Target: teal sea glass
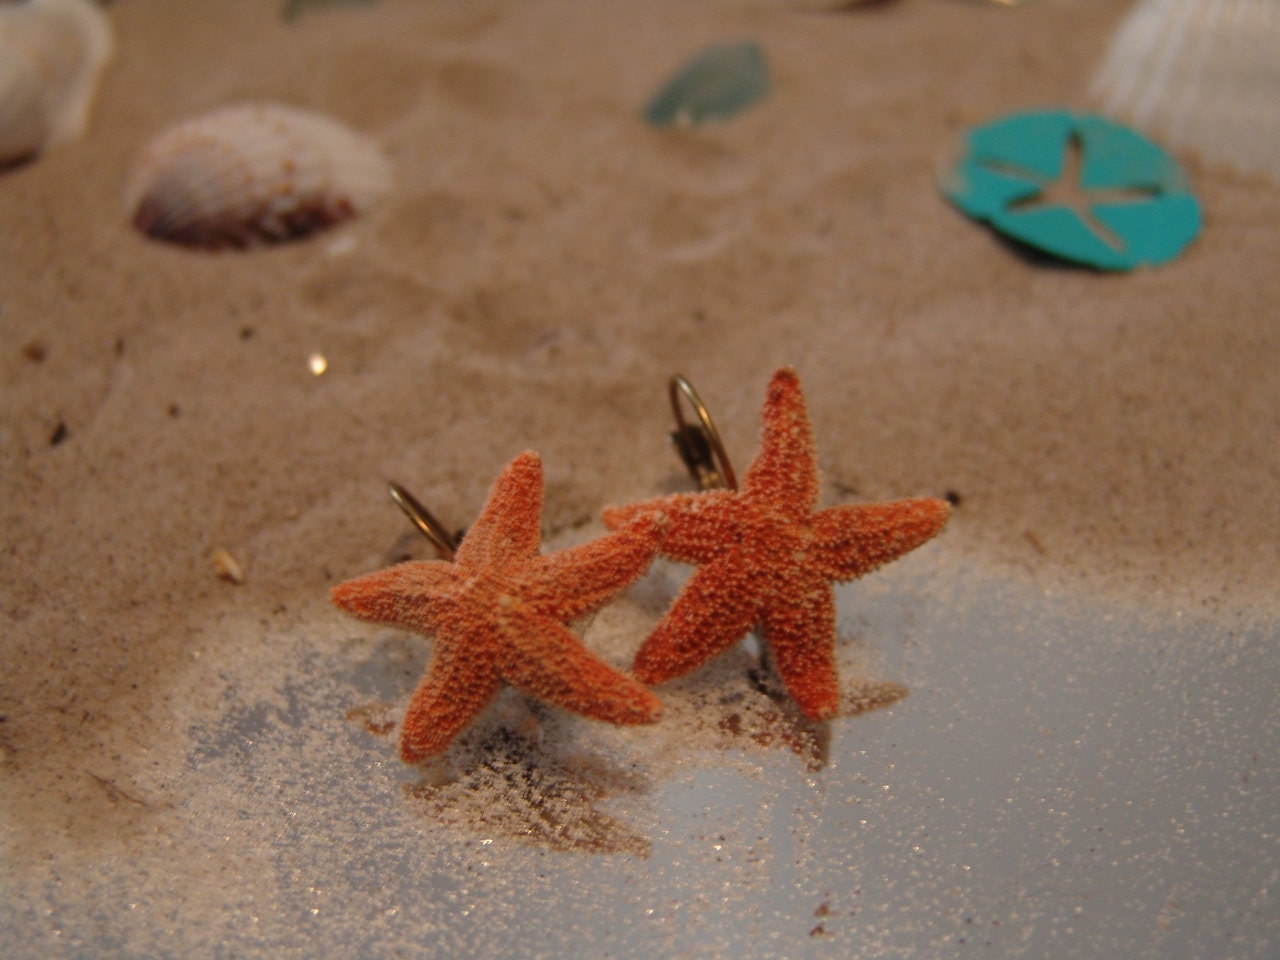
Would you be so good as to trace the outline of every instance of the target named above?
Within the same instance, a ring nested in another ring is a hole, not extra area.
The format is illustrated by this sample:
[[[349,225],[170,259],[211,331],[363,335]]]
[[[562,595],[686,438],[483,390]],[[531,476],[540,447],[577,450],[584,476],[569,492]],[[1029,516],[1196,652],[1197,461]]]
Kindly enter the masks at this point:
[[[368,5],[374,2],[374,0],[285,0],[283,12],[283,18],[287,21],[291,21],[315,8],[319,8],[327,6],[342,6],[349,5],[353,6]]]
[[[660,89],[645,109],[644,116],[649,123],[660,126],[677,125],[693,125],[726,119],[744,110],[766,96],[771,88],[769,72],[763,49],[754,41],[715,46],[705,49],[686,64]]]

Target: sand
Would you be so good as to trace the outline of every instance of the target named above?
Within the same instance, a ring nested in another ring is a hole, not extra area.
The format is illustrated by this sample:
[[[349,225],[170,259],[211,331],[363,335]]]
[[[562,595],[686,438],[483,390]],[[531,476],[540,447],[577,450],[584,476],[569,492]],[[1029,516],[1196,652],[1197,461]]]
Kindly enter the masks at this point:
[[[950,493],[959,504],[933,555],[942,569],[979,569],[1051,592],[1227,617],[1274,617],[1280,557],[1280,451],[1274,437],[1280,401],[1280,188],[1182,157],[1205,208],[1205,232],[1175,264],[1122,276],[1048,265],[1019,255],[940,198],[935,178],[965,126],[1033,104],[1088,108],[1087,81],[1123,8],[1109,0],[1050,0],[1016,11],[958,0],[899,0],[840,15],[801,13],[780,2],[429,2],[398,0],[318,10],[285,24],[276,3],[240,0],[208,5],[124,0],[107,8],[119,43],[85,138],[0,176],[0,799],[13,862],[31,864],[62,850],[158,841],[137,797],[174,811],[187,803],[174,768],[192,725],[211,722],[251,682],[269,689],[298,653],[316,644],[331,653],[363,631],[327,604],[331,584],[384,563],[405,528],[384,487],[394,477],[453,525],[469,522],[500,467],[526,447],[540,451],[547,471],[546,539],[596,527],[601,506],[688,487],[668,442],[667,376],[681,370],[708,401],[739,470],[755,452],[758,409],[769,373],[783,363],[799,369],[818,441],[826,503]],[[255,98],[319,109],[375,136],[397,168],[395,195],[368,215],[310,240],[247,253],[206,254],[153,242],[130,229],[119,200],[130,158],[164,126],[217,106]],[[763,43],[775,75],[772,96],[723,126],[655,131],[638,114],[658,83],[706,43],[752,37]],[[243,585],[219,578],[211,557],[222,547],[244,565]],[[323,376],[308,369],[312,353],[328,358]]]

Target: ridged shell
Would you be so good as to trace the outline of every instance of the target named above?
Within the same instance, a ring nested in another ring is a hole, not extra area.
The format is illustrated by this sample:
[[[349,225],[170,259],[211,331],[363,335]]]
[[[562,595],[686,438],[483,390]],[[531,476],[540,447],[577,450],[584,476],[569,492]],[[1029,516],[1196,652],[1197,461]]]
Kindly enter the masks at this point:
[[[86,0],[27,0],[0,4],[0,163],[8,163],[35,155],[51,146],[77,138],[84,131],[100,71],[113,50],[111,26],[102,12]]]
[[[226,107],[172,127],[152,141],[132,164],[125,191],[125,206],[135,228],[151,236],[177,243],[213,249],[244,248],[303,237],[358,214],[391,189],[391,165],[375,142],[324,115],[278,104],[260,103]]]
[[[1091,88],[1102,109],[1159,138],[1170,147],[1192,151],[1208,162],[1218,162],[1246,173],[1262,173],[1280,181],[1280,3],[1275,0],[1142,0],[1118,27]]]

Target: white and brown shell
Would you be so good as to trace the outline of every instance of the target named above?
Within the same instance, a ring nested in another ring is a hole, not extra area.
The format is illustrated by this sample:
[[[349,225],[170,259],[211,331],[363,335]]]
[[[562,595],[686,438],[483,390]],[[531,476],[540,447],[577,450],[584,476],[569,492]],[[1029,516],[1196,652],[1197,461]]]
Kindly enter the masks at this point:
[[[327,116],[279,104],[256,103],[223,108],[174,126],[155,138],[134,161],[125,188],[125,205],[134,227],[150,236],[176,243],[212,249],[253,247],[307,236],[362,212],[391,189],[391,165],[376,143]]]
[[[85,128],[100,72],[114,48],[111,28],[103,12],[87,0],[23,0],[19,2],[0,2],[0,165],[34,156],[50,147],[79,137]]]
[[[1280,183],[1280,3],[1275,0],[1140,0],[1120,23],[1094,79],[1092,93],[1102,109],[1161,139],[1168,147],[1194,152],[1207,162],[1223,164],[1244,173],[1265,174]]]

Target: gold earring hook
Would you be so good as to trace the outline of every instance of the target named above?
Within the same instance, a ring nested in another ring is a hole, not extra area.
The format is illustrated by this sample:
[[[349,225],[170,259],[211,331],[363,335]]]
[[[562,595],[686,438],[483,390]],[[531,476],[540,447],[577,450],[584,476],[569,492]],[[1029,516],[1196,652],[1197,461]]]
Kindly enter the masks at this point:
[[[389,493],[392,499],[413,524],[433,545],[442,560],[453,561],[460,538],[449,533],[441,523],[415,498],[406,489],[394,482],[389,482]]]
[[[708,410],[689,381],[679,373],[669,379],[669,396],[677,426],[671,437],[678,453],[701,491],[724,488],[737,490],[736,477],[718,432]],[[680,400],[682,393],[693,408],[700,422],[692,425],[685,420]]]

